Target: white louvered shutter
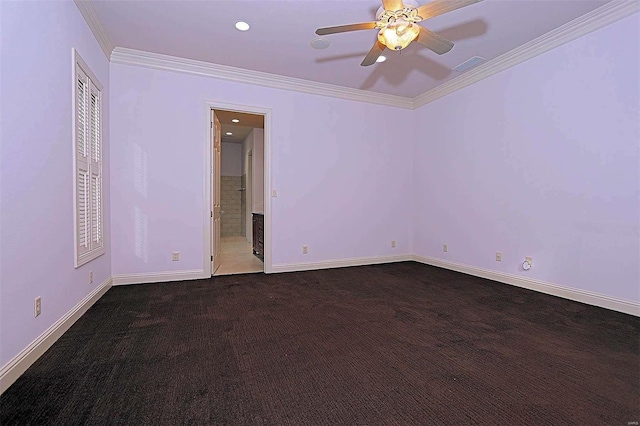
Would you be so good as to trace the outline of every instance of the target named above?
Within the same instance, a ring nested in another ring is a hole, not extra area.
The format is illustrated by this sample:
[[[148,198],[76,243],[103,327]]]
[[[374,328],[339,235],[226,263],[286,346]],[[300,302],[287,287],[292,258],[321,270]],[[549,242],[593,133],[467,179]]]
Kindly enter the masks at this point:
[[[102,96],[100,84],[79,56],[74,50],[76,63],[75,74],[75,147],[76,221],[76,257],[75,262],[77,267],[91,260],[104,253],[103,185],[102,176],[103,166],[102,151],[101,116]]]
[[[90,168],[89,149],[89,119],[88,102],[90,90],[90,85],[88,77],[79,66],[76,66],[76,124],[76,199],[77,253],[80,258],[91,250],[90,223],[90,201],[89,172]]]
[[[91,233],[91,241],[92,249],[96,249],[102,247],[103,243],[102,235],[103,229],[102,192],[102,174],[101,125],[100,121],[101,117],[101,92],[92,84],[89,104],[90,110],[90,151],[91,191],[91,220],[92,224]]]

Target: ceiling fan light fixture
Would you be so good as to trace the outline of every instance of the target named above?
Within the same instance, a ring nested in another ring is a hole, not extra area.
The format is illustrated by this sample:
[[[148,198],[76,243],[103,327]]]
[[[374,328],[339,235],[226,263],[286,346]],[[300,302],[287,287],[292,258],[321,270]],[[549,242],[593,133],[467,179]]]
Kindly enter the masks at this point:
[[[376,21],[334,26],[316,29],[315,33],[320,36],[355,31],[374,29],[378,29],[377,40],[364,58],[360,65],[365,67],[373,65],[386,48],[399,51],[407,47],[411,42],[415,41],[440,55],[447,53],[453,48],[454,43],[442,36],[417,24],[427,18],[431,18],[478,2],[483,0],[434,0],[425,4],[418,6],[415,0],[382,0],[382,5],[376,13]]]
[[[381,29],[378,34],[378,40],[390,49],[395,50],[401,50],[407,47],[412,41],[416,39],[420,32],[420,28],[417,24],[399,19],[394,22],[390,23]]]

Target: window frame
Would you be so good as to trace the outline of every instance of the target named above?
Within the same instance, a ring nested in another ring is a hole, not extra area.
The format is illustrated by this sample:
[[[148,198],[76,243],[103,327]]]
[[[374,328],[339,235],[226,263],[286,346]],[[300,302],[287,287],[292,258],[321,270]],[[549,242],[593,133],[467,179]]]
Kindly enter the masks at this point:
[[[74,260],[75,269],[85,264],[105,253],[104,230],[104,197],[103,164],[104,155],[103,140],[103,86],[99,80],[79,54],[76,49],[72,49],[72,132],[73,166]],[[81,172],[86,173],[85,182],[85,218],[85,241],[81,242],[80,223],[81,210],[79,192],[79,176]],[[86,81],[84,88],[83,108],[85,117],[82,135],[79,134],[78,82],[80,78]],[[97,118],[92,107],[92,98],[96,94]],[[84,156],[79,155],[81,141],[85,144]],[[97,121],[96,138],[93,139],[92,127]],[[94,154],[96,142],[98,155],[97,162]],[[85,140],[79,140],[83,135]],[[98,236],[94,242],[94,235]],[[100,208],[95,208],[96,203]]]

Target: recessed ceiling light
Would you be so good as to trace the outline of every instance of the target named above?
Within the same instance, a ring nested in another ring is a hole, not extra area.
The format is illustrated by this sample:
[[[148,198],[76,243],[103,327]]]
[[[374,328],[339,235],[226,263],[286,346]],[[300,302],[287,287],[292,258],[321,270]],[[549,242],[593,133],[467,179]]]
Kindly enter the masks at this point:
[[[230,136],[234,134],[231,132],[226,132],[226,135]]]
[[[377,58],[376,62],[379,63],[381,63],[385,61],[386,61],[387,58],[385,56],[381,55]]]
[[[317,49],[324,49],[328,47],[329,47],[330,43],[329,41],[323,38],[319,37],[312,40],[311,40],[310,44],[312,48]]]
[[[231,121],[234,123],[237,123],[241,120],[237,119],[232,119]]]
[[[245,31],[249,30],[250,27],[248,23],[241,21],[239,21],[235,23],[236,30],[237,29],[241,31]]]

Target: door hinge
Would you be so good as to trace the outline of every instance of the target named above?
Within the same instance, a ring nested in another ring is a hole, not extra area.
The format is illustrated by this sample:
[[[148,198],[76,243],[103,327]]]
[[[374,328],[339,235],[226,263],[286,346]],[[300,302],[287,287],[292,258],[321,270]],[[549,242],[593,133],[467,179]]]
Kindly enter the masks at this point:
[[[212,121],[211,123],[211,127],[213,130],[213,126],[214,124]]]
[[[213,217],[213,211],[211,211],[211,217]]]
[[[213,256],[211,256],[211,261],[213,261]]]

